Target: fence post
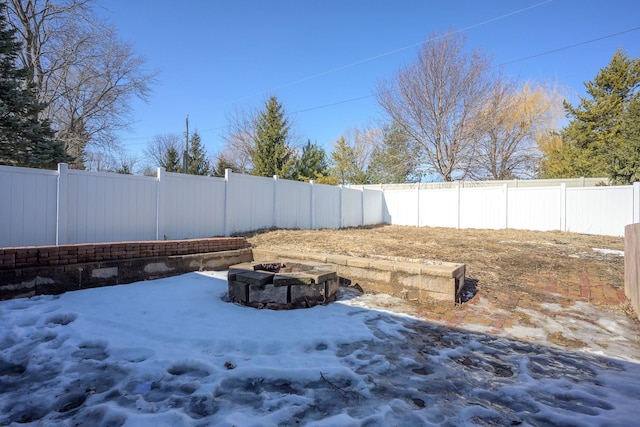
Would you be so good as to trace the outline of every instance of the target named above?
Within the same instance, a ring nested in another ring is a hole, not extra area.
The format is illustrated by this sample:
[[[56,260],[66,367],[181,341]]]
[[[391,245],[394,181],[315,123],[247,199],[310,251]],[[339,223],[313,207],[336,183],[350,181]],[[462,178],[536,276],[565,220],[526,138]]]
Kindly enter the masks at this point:
[[[387,223],[387,218],[385,214],[385,207],[387,203],[387,199],[385,197],[384,192],[384,188],[381,183],[380,185],[380,189],[382,200],[380,203],[380,210],[382,211],[380,214],[380,218],[382,218],[382,223],[385,224]]]
[[[315,202],[315,191],[314,180],[310,180],[309,182],[310,186],[310,230],[314,230],[315,228],[315,224],[316,220],[315,215],[315,208],[314,210]]]
[[[56,204],[57,202],[56,215],[56,245],[63,245],[67,243],[67,226],[68,186],[68,165],[65,163],[59,163],[58,166],[57,191],[57,197]]]
[[[509,229],[509,223],[508,206],[509,208],[508,201],[508,196],[509,188],[507,183],[503,184],[504,200],[504,225],[505,229]],[[517,185],[517,179],[516,181],[516,187]]]
[[[362,185],[361,188],[361,226],[364,226],[365,224],[365,200],[364,189],[364,185]]]
[[[165,232],[164,198],[165,186],[166,174],[165,176],[166,170],[162,167],[157,167],[157,193],[156,216],[156,240],[164,240],[165,236]]]
[[[272,222],[272,227],[278,228],[278,187],[279,179],[278,175],[273,175],[274,187],[273,205]]]
[[[417,207],[416,213],[417,213],[416,223],[416,227],[420,228],[420,184],[419,182],[415,185],[417,185],[417,203],[416,207]]]
[[[461,181],[457,181],[457,229],[461,229]]]
[[[640,221],[640,182],[634,182],[633,185],[633,223],[639,223]]]
[[[229,201],[230,195],[230,191],[229,187],[232,174],[232,170],[227,168],[225,171],[225,178],[224,176],[225,181],[224,202],[224,236],[230,236]]]
[[[343,186],[341,183],[339,186],[340,192],[339,201],[339,205],[340,219],[339,224],[340,222],[339,228],[343,228],[344,217],[343,210]]]
[[[566,216],[566,184],[561,182],[560,187],[560,231],[567,231]]]

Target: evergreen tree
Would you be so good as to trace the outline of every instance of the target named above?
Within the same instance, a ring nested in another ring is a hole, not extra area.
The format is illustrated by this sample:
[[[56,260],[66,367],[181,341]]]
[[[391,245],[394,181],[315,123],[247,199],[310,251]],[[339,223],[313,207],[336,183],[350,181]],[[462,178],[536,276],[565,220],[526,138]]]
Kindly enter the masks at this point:
[[[357,185],[370,183],[368,174],[358,166],[356,153],[354,149],[342,135],[335,144],[334,149],[331,154],[332,164],[332,174],[337,177],[340,184],[355,184]]]
[[[181,172],[182,170],[181,159],[177,149],[172,146],[167,149],[166,157],[161,163],[161,167],[164,167],[167,172]]]
[[[228,161],[224,156],[220,155],[217,159],[215,166],[212,171],[212,175],[216,177],[225,177],[225,173],[226,169],[230,169],[234,172],[234,167],[233,163]]]
[[[542,174],[546,177],[557,177],[550,171],[561,171],[563,176],[609,176],[613,182],[625,182],[629,174],[629,163],[619,161],[634,154],[634,142],[625,140],[627,121],[632,103],[637,102],[640,96],[640,59],[631,59],[621,50],[617,50],[609,64],[599,72],[593,81],[585,83],[589,97],[580,99],[579,105],[575,107],[565,101],[565,109],[571,121],[563,131],[563,144],[557,152],[547,156],[542,163]]]
[[[197,175],[210,175],[211,171],[211,166],[206,154],[206,151],[201,142],[200,135],[195,131],[189,143],[189,150],[188,157],[189,161],[188,166],[187,173]]]
[[[374,149],[371,157],[371,161],[367,170],[372,183],[398,183],[415,182],[419,180],[417,173],[417,168],[420,159],[416,154],[417,150],[412,143],[408,135],[397,126],[393,125],[383,128],[383,138],[382,145]]]
[[[614,183],[619,184],[629,184],[640,181],[640,100],[636,99],[630,103],[624,123],[624,127],[621,134],[620,142],[615,148],[611,155],[612,159],[610,174]]]
[[[266,103],[264,111],[260,112],[257,119],[254,146],[251,151],[251,155],[253,166],[252,174],[259,176],[270,176],[277,175],[282,178],[291,178],[295,172],[295,160],[294,152],[288,143],[290,126],[285,114],[282,104],[278,102],[276,96],[271,96]]]
[[[0,3],[0,164],[26,167],[55,169],[60,162],[70,162],[74,159],[66,154],[62,143],[54,139],[54,133],[47,121],[39,120],[38,115],[45,107],[36,100],[34,87],[26,84],[27,70],[16,68],[16,63],[20,50],[20,46],[15,37],[15,30],[8,30],[6,20],[5,3]]]
[[[326,154],[323,148],[320,147],[316,144],[312,144],[309,139],[307,143],[303,148],[302,153],[296,165],[296,172],[298,179],[303,181],[316,180],[320,177],[328,176],[328,163]]]

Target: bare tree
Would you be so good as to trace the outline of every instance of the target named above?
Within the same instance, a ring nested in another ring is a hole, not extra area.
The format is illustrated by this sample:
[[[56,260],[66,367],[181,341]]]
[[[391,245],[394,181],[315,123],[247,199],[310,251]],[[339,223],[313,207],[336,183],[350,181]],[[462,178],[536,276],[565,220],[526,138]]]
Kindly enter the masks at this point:
[[[477,125],[482,133],[478,143],[476,154],[470,174],[473,178],[502,180],[520,177],[530,178],[536,174],[536,166],[540,156],[538,144],[558,122],[558,118],[562,113],[562,101],[556,89],[548,89],[542,86],[535,87],[526,82],[521,88],[514,82],[499,78],[494,84],[487,102],[477,117]]]
[[[368,170],[372,155],[376,148],[382,145],[383,139],[383,134],[381,129],[370,126],[362,126],[360,127],[350,129],[345,132],[345,139],[353,151],[357,169],[364,172]]]
[[[445,181],[464,178],[467,174],[475,152],[475,143],[478,137],[478,130],[475,126],[475,116],[483,106],[490,87],[490,61],[480,51],[468,52],[464,50],[464,38],[458,34],[450,32],[443,35],[434,34],[422,47],[415,62],[399,70],[394,78],[379,82],[376,92],[377,100],[390,117],[420,148],[421,161],[428,172],[438,174]]]
[[[252,169],[251,154],[255,144],[257,112],[244,110],[236,108],[226,116],[227,125],[222,136],[225,142],[223,148],[216,156],[216,171],[218,175],[224,174],[224,168],[229,168],[238,173],[244,173],[248,172]]]
[[[145,60],[134,53],[131,45],[118,39],[115,29],[96,16],[93,0],[8,0],[8,19],[23,43],[22,65],[29,70],[28,80],[36,86],[39,101],[49,105],[43,112],[44,118],[49,119],[57,133],[57,137],[65,142],[67,152],[76,158],[76,167],[83,169],[87,150],[114,145],[116,131],[126,128],[130,123],[130,101],[134,96],[145,100],[155,79],[155,73],[143,70]]]
[[[132,156],[123,150],[117,149],[113,150],[108,148],[93,150],[87,153],[85,164],[87,170],[102,172],[112,172],[124,174],[134,174],[136,172],[136,166],[139,160],[136,156]]]
[[[178,172],[182,170],[182,163],[180,153],[184,152],[184,142],[182,134],[166,134],[156,135],[143,151],[148,163],[146,170],[152,170],[158,167],[163,167],[169,172]]]

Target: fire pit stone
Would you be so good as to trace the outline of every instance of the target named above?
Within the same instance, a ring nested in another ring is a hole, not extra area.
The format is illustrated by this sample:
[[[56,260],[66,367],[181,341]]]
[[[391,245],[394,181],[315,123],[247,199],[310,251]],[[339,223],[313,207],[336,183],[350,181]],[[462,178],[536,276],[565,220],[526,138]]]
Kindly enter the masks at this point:
[[[319,304],[326,304],[335,300],[339,286],[338,277],[334,266],[315,262],[269,262],[244,263],[231,266],[228,275],[228,293],[230,301],[255,308],[286,309],[312,307]]]

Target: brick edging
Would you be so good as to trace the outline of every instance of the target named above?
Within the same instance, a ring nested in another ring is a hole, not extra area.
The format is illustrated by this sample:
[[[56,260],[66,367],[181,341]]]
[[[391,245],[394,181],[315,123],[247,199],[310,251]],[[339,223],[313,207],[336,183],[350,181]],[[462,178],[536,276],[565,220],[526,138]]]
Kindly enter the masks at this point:
[[[56,266],[124,259],[133,259],[153,257],[163,257],[227,251],[248,248],[252,245],[242,237],[218,237],[214,238],[177,240],[96,243],[50,246],[12,247],[0,248],[0,270],[9,270],[20,268]]]

